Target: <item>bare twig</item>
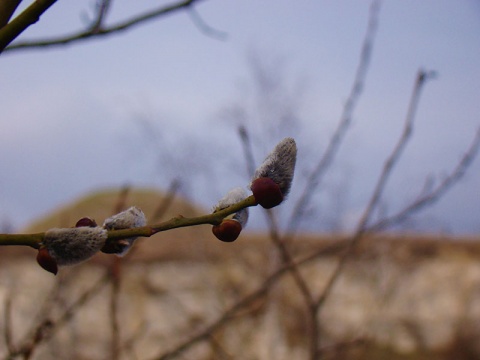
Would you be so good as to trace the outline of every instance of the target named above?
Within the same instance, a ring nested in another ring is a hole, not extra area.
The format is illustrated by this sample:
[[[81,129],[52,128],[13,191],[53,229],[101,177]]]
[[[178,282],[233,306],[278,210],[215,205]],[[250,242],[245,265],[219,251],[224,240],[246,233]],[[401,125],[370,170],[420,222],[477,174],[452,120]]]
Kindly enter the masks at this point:
[[[259,299],[267,295],[273,285],[289,272],[292,267],[299,267],[307,264],[323,256],[335,254],[347,247],[347,241],[342,241],[331,244],[308,255],[292,263],[282,265],[263,281],[263,283],[254,290],[241,298],[224,311],[218,318],[208,325],[201,331],[175,346],[174,348],[155,357],[153,359],[163,360],[172,359],[180,355],[186,351],[192,346],[209,338],[213,333],[229,323],[231,319],[235,318],[240,314],[244,314],[243,310],[250,306]]]
[[[110,300],[109,313],[110,317],[111,337],[111,345],[110,349],[111,351],[110,355],[112,360],[115,360],[119,358],[120,350],[120,345],[121,341],[120,336],[121,336],[120,331],[118,315],[119,317],[119,304],[120,288],[122,273],[122,258],[114,257],[112,263],[110,267],[110,279],[111,285]]]
[[[371,232],[380,231],[392,226],[398,225],[414,214],[422,210],[426,207],[436,202],[449,190],[462,179],[466,171],[477,156],[480,146],[480,127],[476,133],[473,140],[461,159],[449,175],[442,180],[437,186],[431,189],[403,208],[395,214],[381,219],[374,224],[368,227],[368,231]]]
[[[10,292],[6,297],[4,307],[4,337],[5,341],[9,354],[9,355],[15,353],[15,347],[13,343],[13,338],[12,317],[11,319],[12,313],[12,299],[13,295],[11,290]]]
[[[97,10],[96,17],[94,21],[91,25],[91,30],[92,32],[96,32],[100,30],[102,28],[104,20],[106,17],[109,10],[111,4],[111,0],[100,0],[97,4]]]
[[[19,356],[22,356],[27,359],[32,356],[38,345],[51,339],[56,332],[60,330],[63,326],[69,322],[80,308],[84,306],[101,290],[109,283],[109,274],[107,273],[102,277],[88,289],[83,292],[71,305],[65,308],[59,316],[53,319],[49,311],[42,312],[43,317],[35,327],[31,335],[23,341],[14,353],[11,353],[8,359],[12,359]],[[51,311],[53,307],[53,302],[48,302],[48,307]]]
[[[420,70],[417,75],[405,122],[403,131],[396,145],[385,162],[378,180],[371,197],[358,223],[355,231],[348,244],[348,246],[339,260],[334,270],[330,276],[316,303],[316,317],[318,317],[318,312],[322,309],[323,305],[331,293],[333,288],[342,272],[353,249],[367,231],[367,226],[374,211],[380,200],[386,184],[406,145],[411,136],[413,129],[413,124],[415,117],[416,111],[420,97],[421,91],[427,79],[431,77],[432,73],[427,72]],[[320,357],[321,349],[317,347],[315,359]]]
[[[212,27],[205,22],[200,15],[196,10],[194,7],[189,7],[189,8],[188,12],[191,18],[193,23],[197,26],[198,29],[206,35],[216,39],[219,40],[226,40],[228,36],[226,32],[221,31]]]
[[[332,136],[326,149],[320,160],[307,178],[303,191],[298,200],[293,207],[292,214],[287,224],[286,233],[293,235],[298,228],[314,192],[320,185],[325,175],[329,169],[348,130],[352,121],[352,116],[365,85],[366,77],[370,62],[374,42],[378,24],[378,15],[380,8],[381,0],[374,0],[371,5],[367,30],[364,38],[358,66],[351,90],[343,109],[337,128]]]
[[[7,24],[18,6],[22,0],[0,0],[0,29]]]
[[[187,227],[205,224],[216,225],[220,224],[225,217],[247,207],[258,206],[253,195],[231,206],[213,213],[201,216],[189,218],[180,215],[163,222],[157,224],[141,227],[118,230],[108,230],[108,241],[110,241],[140,236],[149,237],[157,233],[183,227]],[[36,233],[34,234],[0,234],[0,246],[29,246],[38,249],[45,236],[45,233]]]
[[[111,331],[111,342],[110,353],[112,360],[115,360],[119,358],[120,346],[120,335],[119,318],[118,320],[119,313],[118,309],[119,305],[120,288],[122,276],[123,264],[123,259],[116,256],[114,256],[110,265],[110,272],[109,270],[111,286],[110,298],[109,315]],[[113,209],[113,213],[118,213],[124,210],[130,190],[131,190],[130,186],[124,186],[120,191]]]
[[[175,197],[180,187],[181,183],[179,179],[174,179],[170,184],[166,197],[159,203],[157,207],[152,214],[150,218],[150,222],[154,222],[160,220],[165,214],[172,204]]]
[[[6,48],[5,51],[9,51],[22,49],[44,47],[50,47],[63,45],[88,39],[94,37],[100,37],[129,29],[146,22],[182,9],[188,8],[200,0],[184,0],[158,8],[122,21],[109,27],[89,27],[88,29],[68,35],[53,38],[49,39],[29,41],[19,42]],[[104,19],[104,15],[101,16],[101,23]]]
[[[282,259],[283,264],[293,266],[289,266],[289,271],[293,278],[295,283],[302,295],[306,306],[309,310],[314,307],[315,303],[314,298],[306,281],[298,268],[295,264],[294,259],[288,248],[284,237],[281,236],[279,227],[273,209],[268,209],[266,212],[266,216],[270,237],[277,249]],[[252,144],[250,140],[250,136],[247,130],[243,125],[239,129],[239,133],[246,160],[249,173],[253,174],[255,171],[255,166],[253,154]],[[318,327],[317,323],[314,317],[310,317],[307,319],[312,320],[309,324],[310,333],[317,337]]]
[[[17,37],[27,28],[31,25],[37,22],[42,14],[50,8],[57,0],[36,0],[19,15],[14,19],[0,29],[0,53],[2,53],[9,44]]]

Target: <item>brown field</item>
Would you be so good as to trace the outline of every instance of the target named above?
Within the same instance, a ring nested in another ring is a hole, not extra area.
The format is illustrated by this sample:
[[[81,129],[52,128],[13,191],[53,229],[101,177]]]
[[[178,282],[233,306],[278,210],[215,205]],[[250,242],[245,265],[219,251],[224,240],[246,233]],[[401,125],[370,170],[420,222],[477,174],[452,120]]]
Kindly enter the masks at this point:
[[[102,254],[83,264],[61,270],[56,278],[40,269],[35,261],[35,250],[6,248],[0,250],[0,312],[5,315],[0,322],[0,339],[0,357],[6,357],[8,341],[17,346],[31,344],[30,337],[45,319],[52,321],[54,331],[33,347],[33,359],[101,359],[105,358],[142,359],[158,358],[200,333],[220,319],[230,307],[263,287],[256,298],[226,318],[224,323],[174,359],[308,359],[309,332],[305,302],[287,272],[266,288],[264,280],[281,266],[277,251],[266,234],[245,233],[233,244],[224,244],[215,239],[208,225],[171,231],[140,241],[133,254],[119,264],[114,256]],[[377,234],[364,239],[358,244],[318,318],[322,330],[319,342],[325,359],[480,359],[480,239],[430,236]],[[315,252],[319,255],[299,268],[301,273],[315,295],[323,289],[346,243],[343,236],[303,234],[291,242],[291,250],[297,260]],[[119,200],[119,190],[97,192],[60,209],[28,227],[24,232],[36,232],[59,226],[70,226],[83,216],[92,216],[99,224],[112,213]],[[130,191],[123,206],[137,205],[149,216],[165,197],[162,193],[147,189]],[[205,212],[178,197],[162,218],[178,215],[195,216]],[[73,306],[83,296],[84,302]]]

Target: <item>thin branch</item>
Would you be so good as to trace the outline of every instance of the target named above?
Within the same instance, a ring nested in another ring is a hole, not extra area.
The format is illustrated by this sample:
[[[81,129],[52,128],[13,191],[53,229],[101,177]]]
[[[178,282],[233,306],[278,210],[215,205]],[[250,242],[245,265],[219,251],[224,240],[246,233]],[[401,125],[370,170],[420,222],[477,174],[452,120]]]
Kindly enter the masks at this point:
[[[97,5],[97,11],[96,18],[94,21],[91,25],[91,31],[93,32],[97,32],[102,28],[104,20],[105,19],[110,8],[111,2],[111,0],[101,0]]]
[[[36,0],[19,15],[14,19],[0,29],[0,53],[2,53],[9,44],[16,38],[27,28],[38,21],[41,15],[49,9],[57,0]]]
[[[358,242],[363,236],[367,230],[368,223],[374,211],[380,200],[388,180],[394,167],[398,162],[412,133],[414,120],[420,97],[421,91],[427,79],[432,78],[432,73],[427,72],[420,70],[417,75],[406,118],[403,131],[396,145],[385,162],[378,180],[370,199],[358,223],[355,231],[349,243],[348,247],[339,261],[317,301],[317,307],[321,308],[329,296],[345,265],[350,255],[351,251]]]
[[[438,185],[426,193],[420,196],[414,201],[406,206],[395,214],[382,219],[371,226],[368,227],[368,231],[371,232],[380,231],[392,226],[398,225],[414,214],[422,210],[426,207],[436,202],[449,190],[462,179],[471,164],[478,154],[480,147],[480,127],[476,133],[472,142],[458,163],[449,175],[442,180]]]
[[[80,308],[86,304],[101,290],[108,284],[109,274],[106,273],[91,287],[84,292],[53,321],[49,313],[45,315],[43,319],[36,326],[31,337],[23,341],[16,352],[10,355],[9,359],[12,359],[18,356],[22,356],[27,359],[32,356],[36,348],[41,344],[51,339],[56,332],[60,330],[61,327],[70,321]]]
[[[181,183],[179,179],[174,179],[170,184],[166,197],[159,203],[157,207],[152,214],[150,218],[151,222],[157,221],[163,217],[166,212],[171,206],[176,195],[180,187]]]
[[[21,2],[23,0],[0,0],[0,29],[7,24],[14,13],[16,9]]]
[[[269,209],[265,212],[269,231],[270,237],[277,249],[282,259],[283,264],[288,265],[292,265],[289,269],[295,283],[301,293],[308,311],[314,308],[315,304],[314,298],[307,282],[295,264],[294,259],[288,248],[284,237],[281,236],[277,220],[273,209]],[[253,149],[249,134],[247,130],[243,125],[239,129],[239,133],[247,164],[247,169],[252,175],[255,171],[255,166],[253,154]],[[310,322],[309,325],[310,333],[317,338],[318,326],[314,316],[309,318]]]
[[[197,27],[198,29],[206,35],[216,39],[219,40],[226,40],[228,36],[226,32],[216,29],[207,24],[196,10],[194,7],[190,7],[188,11],[189,14],[192,21]]]
[[[313,193],[320,185],[325,175],[329,169],[349,128],[352,121],[352,116],[365,85],[366,77],[369,66],[378,24],[378,17],[381,1],[377,0],[372,2],[370,9],[368,24],[361,51],[360,58],[351,90],[343,109],[340,120],[334,133],[330,139],[329,143],[322,157],[307,178],[304,189],[294,207],[286,228],[286,233],[293,235],[296,231],[307,209]]]
[[[20,42],[14,44],[6,48],[5,51],[17,50],[21,49],[43,47],[49,47],[68,44],[74,42],[88,39],[94,37],[99,37],[123,31],[157,18],[191,6],[195,3],[202,0],[185,0],[173,4],[161,7],[120,22],[109,27],[91,28],[68,35],[49,39]]]
[[[180,215],[163,222],[157,224],[134,228],[119,230],[108,230],[108,241],[117,240],[128,238],[141,236],[145,237],[149,237],[157,233],[183,227],[187,227],[205,224],[216,225],[220,224],[225,217],[247,207],[257,206],[255,198],[251,195],[245,199],[229,207],[213,213],[201,216],[189,218]],[[29,246],[33,248],[38,249],[44,238],[45,233],[36,233],[34,234],[0,234],[0,246],[7,246],[11,245],[22,246]]]
[[[111,333],[111,348],[110,346],[111,354],[111,359],[114,360],[118,359],[120,354],[120,344],[121,344],[119,320],[119,302],[120,288],[122,273],[122,259],[115,256],[109,270],[111,286],[110,299],[109,314]]]
[[[250,178],[254,175],[255,171],[255,164],[256,164],[253,153],[251,140],[250,135],[247,129],[243,124],[238,127],[238,134],[240,138],[243,151],[244,151],[244,155],[246,163],[247,173]]]
[[[11,291],[6,297],[4,307],[4,337],[7,348],[9,355],[15,353],[15,347],[13,343],[13,336],[12,313],[12,299],[13,295]]]
[[[221,314],[218,318],[208,325],[204,327],[204,329],[178,344],[172,349],[157,356],[151,359],[164,360],[173,359],[186,351],[192,346],[207,339],[218,330],[227,324],[231,320],[236,317],[243,310],[259,299],[267,295],[271,287],[285,275],[288,274],[292,267],[299,267],[307,264],[321,256],[325,256],[334,254],[346,248],[348,244],[345,240],[331,244],[308,255],[296,261],[289,264],[284,264],[267,277],[259,287],[235,302]]]

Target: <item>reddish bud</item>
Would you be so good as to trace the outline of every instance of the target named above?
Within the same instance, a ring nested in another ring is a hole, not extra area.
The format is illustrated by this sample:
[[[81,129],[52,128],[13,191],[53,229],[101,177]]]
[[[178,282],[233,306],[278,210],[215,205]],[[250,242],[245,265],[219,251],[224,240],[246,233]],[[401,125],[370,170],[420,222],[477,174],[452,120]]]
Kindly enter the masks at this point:
[[[263,207],[267,209],[273,208],[278,205],[283,201],[284,197],[280,188],[280,186],[271,179],[267,177],[261,177],[254,180],[251,185],[251,189],[257,203]]]
[[[36,258],[39,265],[45,270],[56,275],[58,271],[58,268],[56,260],[51,256],[47,248],[43,247],[38,250],[37,258]]]
[[[95,220],[88,217],[84,217],[77,221],[75,227],[94,227],[98,226]]]
[[[215,236],[220,240],[224,242],[231,242],[235,241],[238,237],[242,229],[242,225],[236,220],[229,219],[227,220],[223,220],[220,225],[216,225],[212,227],[212,231]]]

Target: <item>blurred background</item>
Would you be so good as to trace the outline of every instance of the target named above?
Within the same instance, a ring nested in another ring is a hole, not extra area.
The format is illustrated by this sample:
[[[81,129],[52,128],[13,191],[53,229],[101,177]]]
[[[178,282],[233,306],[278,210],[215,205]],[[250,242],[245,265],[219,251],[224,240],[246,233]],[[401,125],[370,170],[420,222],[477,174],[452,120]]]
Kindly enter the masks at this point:
[[[141,240],[124,259],[101,253],[81,265],[61,269],[56,277],[42,270],[35,261],[36,250],[4,246],[0,252],[0,357],[6,359],[266,359],[440,360],[480,358],[480,286],[479,197],[480,161],[475,157],[480,143],[480,2],[475,0],[295,1],[238,1],[200,0],[192,2],[92,0],[57,2],[0,55],[0,232],[42,232],[52,227],[71,227],[80,217],[91,216],[100,224],[109,216],[136,204],[152,223],[181,214],[190,217],[206,214],[230,188],[249,185],[252,170],[283,137],[294,137],[299,150],[293,187],[286,201],[269,214],[258,207],[251,209],[249,224],[234,244],[218,242],[207,225],[165,232]],[[101,35],[103,30],[171,5],[173,10],[121,31]],[[46,47],[19,47],[23,42],[52,41],[66,37],[73,41]],[[401,138],[405,147],[392,161],[391,170],[384,164]],[[411,136],[402,136],[407,120],[413,121]],[[21,2],[16,14],[20,13],[32,2]],[[374,190],[383,190],[371,207]],[[387,181],[379,187],[382,171]]]
[[[299,149],[298,169],[290,200],[280,211],[287,212],[300,191],[304,177],[312,171],[337,126],[354,79],[367,26],[370,2],[251,1],[227,2],[213,0],[196,2],[191,11],[178,11],[121,32],[56,47],[12,50],[2,54],[0,71],[1,107],[0,217],[5,226],[18,229],[55,208],[99,188],[128,185],[166,189],[175,178],[181,182],[181,193],[197,204],[210,208],[231,187],[248,185],[249,179],[238,131],[240,124],[249,130],[257,164],[283,136],[295,136]],[[383,203],[384,211],[394,211],[418,196],[427,181],[439,182],[449,173],[465,152],[479,125],[480,4],[476,1],[385,1],[381,8],[362,94],[352,116],[352,123],[326,178],[315,192],[310,211],[322,221],[304,221],[311,231],[345,231],[352,228],[366,204],[387,155],[400,135],[418,69],[437,72],[437,77],[427,85],[419,105],[413,138],[390,180]],[[474,161],[465,177],[436,204],[401,226],[410,230],[472,235],[478,232],[480,162]],[[95,20],[95,1],[59,1],[16,41],[62,37],[84,29]],[[104,22],[109,26],[169,2],[114,1]],[[253,229],[266,228],[257,215],[249,225]]]

